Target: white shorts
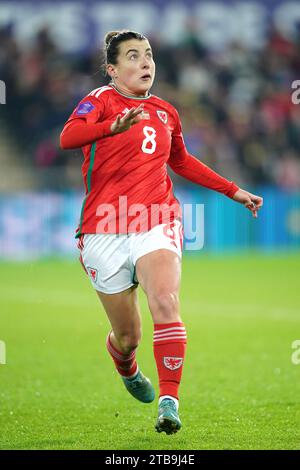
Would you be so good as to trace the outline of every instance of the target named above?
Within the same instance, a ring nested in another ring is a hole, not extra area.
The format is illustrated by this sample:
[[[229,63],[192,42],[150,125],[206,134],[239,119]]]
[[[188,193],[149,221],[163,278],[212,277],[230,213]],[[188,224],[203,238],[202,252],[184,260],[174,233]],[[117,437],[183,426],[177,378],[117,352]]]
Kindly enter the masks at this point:
[[[81,251],[80,260],[91,281],[94,288],[98,291],[108,294],[112,294],[122,292],[130,287],[138,284],[135,273],[135,266],[138,259],[143,256],[156,250],[163,249],[167,249],[173,251],[181,258],[182,254],[182,245],[183,235],[182,224],[178,219],[168,224],[161,224],[156,226],[147,232],[124,234],[84,234],[79,238],[78,246]]]

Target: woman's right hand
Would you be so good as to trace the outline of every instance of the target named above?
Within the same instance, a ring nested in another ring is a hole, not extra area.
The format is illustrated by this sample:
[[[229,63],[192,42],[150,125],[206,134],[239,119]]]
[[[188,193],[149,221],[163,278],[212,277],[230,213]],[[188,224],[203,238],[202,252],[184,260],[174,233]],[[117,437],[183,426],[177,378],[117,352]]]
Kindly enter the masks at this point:
[[[139,122],[140,120],[140,115],[143,111],[144,107],[143,103],[136,108],[131,108],[123,117],[119,114],[116,119],[112,124],[111,126],[111,130],[112,134],[117,134],[123,132],[127,130],[133,125]]]

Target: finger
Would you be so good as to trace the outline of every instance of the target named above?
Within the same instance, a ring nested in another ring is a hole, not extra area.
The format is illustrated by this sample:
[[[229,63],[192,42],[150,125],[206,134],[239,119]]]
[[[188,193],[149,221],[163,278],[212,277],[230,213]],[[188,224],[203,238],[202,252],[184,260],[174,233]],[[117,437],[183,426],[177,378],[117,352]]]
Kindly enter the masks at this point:
[[[127,115],[128,113],[126,115],[121,117],[120,121],[120,125],[122,126],[126,125],[124,126],[128,126],[128,124],[129,124],[131,120],[131,116],[128,117]]]
[[[143,105],[140,105],[139,107],[134,110],[131,116],[131,117],[135,117],[143,112],[144,108]]]
[[[257,218],[257,210],[249,207],[248,209],[250,210],[253,216],[253,217]]]
[[[133,114],[135,110],[135,108],[131,108],[123,117],[122,115],[122,122],[124,122],[129,121],[132,117]]]
[[[249,193],[251,201],[255,203],[257,207],[261,207],[263,204],[263,198],[259,196]]]
[[[130,125],[131,125],[135,124],[141,121],[142,117],[141,114],[137,114],[139,115],[130,116],[132,117],[126,122],[128,123],[129,121]]]
[[[255,211],[256,216],[257,218],[257,214],[260,209],[263,205],[263,201],[262,198],[258,198],[253,204],[255,205],[252,207]]]
[[[132,108],[128,111],[124,117],[125,120],[128,120],[135,116],[143,111],[143,103],[136,108]]]
[[[257,210],[255,209],[253,209],[251,210],[253,217],[257,218]]]
[[[263,206],[263,199],[261,198],[257,198],[255,201],[256,207],[259,208]]]
[[[256,207],[255,203],[250,200],[252,199],[247,198],[247,201],[244,202],[244,205],[245,207],[250,209]]]
[[[132,117],[132,115],[129,119],[125,119],[125,117],[123,117],[120,124],[122,127],[129,128],[134,124],[135,124],[140,121],[137,117]]]
[[[249,202],[245,204],[245,207],[249,209],[252,213],[253,217],[257,218],[257,208],[256,204],[252,201],[252,202],[249,203]]]
[[[118,130],[119,126],[120,128],[120,124],[121,116],[119,115],[117,115],[117,117],[114,123],[113,124],[115,131]]]

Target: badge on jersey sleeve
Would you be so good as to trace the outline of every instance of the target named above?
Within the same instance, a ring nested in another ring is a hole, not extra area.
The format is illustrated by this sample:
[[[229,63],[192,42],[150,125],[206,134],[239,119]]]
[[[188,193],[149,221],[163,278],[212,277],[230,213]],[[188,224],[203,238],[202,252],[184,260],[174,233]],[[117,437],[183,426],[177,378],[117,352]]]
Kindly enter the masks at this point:
[[[161,121],[165,124],[167,124],[168,119],[168,115],[167,112],[160,110],[156,110],[157,114]]]
[[[87,114],[92,111],[95,107],[90,101],[86,101],[86,102],[80,104],[77,109],[76,112],[77,115],[82,115]]]

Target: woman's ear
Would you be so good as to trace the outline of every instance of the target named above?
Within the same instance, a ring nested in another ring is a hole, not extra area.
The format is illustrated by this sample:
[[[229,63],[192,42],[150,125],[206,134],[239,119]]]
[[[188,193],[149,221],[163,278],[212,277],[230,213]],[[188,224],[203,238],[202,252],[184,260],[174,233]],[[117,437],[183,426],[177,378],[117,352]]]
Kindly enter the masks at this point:
[[[108,64],[106,67],[107,74],[112,78],[112,79],[117,78],[117,73],[113,65],[112,64]]]

